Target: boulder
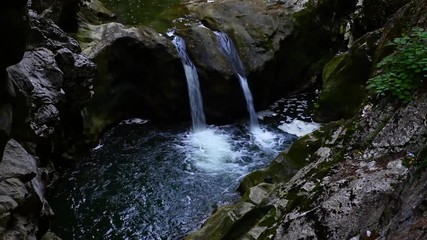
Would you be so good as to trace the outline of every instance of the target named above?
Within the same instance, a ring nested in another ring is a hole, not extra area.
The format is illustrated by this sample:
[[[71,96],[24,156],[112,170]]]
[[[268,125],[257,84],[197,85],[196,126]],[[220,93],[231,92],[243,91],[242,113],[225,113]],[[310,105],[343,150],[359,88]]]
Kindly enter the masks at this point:
[[[245,99],[235,71],[230,61],[222,51],[216,36],[212,30],[202,26],[194,26],[184,30],[178,30],[177,34],[183,37],[186,41],[188,53],[198,70],[198,73],[202,95],[204,108],[207,119],[211,122],[220,123],[228,122],[238,117],[247,116],[246,105]]]
[[[15,135],[22,139],[29,139],[46,138],[50,137],[54,134],[55,130],[59,123],[59,111],[57,106],[64,96],[64,92],[61,90],[63,83],[63,73],[58,67],[56,62],[54,53],[46,48],[39,48],[32,51],[27,51],[24,56],[24,59],[19,63],[8,68],[9,75],[17,88],[19,103],[17,110],[15,114],[14,124],[22,127],[16,130]]]
[[[8,196],[12,198],[18,204],[22,204],[29,193],[24,184],[20,179],[16,178],[8,178],[0,183],[0,195]]]
[[[282,81],[277,79],[278,58],[277,54],[281,46],[281,42],[290,34],[292,27],[290,17],[293,12],[291,5],[271,4],[264,1],[246,1],[222,0],[224,1],[204,2],[192,2],[186,3],[186,7],[201,20],[205,27],[196,26],[186,31],[181,31],[178,27],[178,33],[182,32],[188,44],[188,51],[199,68],[202,90],[207,112],[213,112],[215,120],[222,118],[226,121],[246,115],[244,98],[235,72],[231,67],[230,60],[225,57],[220,45],[212,31],[221,31],[225,33],[232,39],[245,68],[245,74],[248,78],[250,88],[254,97],[254,103],[258,109],[267,105],[278,97],[272,93],[277,89],[272,88],[273,82]],[[291,89],[282,89],[281,97]]]
[[[15,96],[15,92],[13,86],[11,82],[7,76],[7,72],[3,71],[0,76],[0,90],[1,94],[0,101],[0,156],[1,158],[6,144],[9,139],[11,132],[12,128],[13,108],[12,103]]]
[[[308,4],[304,1],[249,1],[222,0],[211,2],[199,2],[192,1],[186,2],[186,7],[200,19],[204,26],[212,30],[225,32],[233,41],[242,60],[257,109],[265,107],[273,101],[287,94],[304,89],[314,84],[324,64],[340,49],[344,49],[347,42],[343,29],[350,20],[352,15],[356,9],[356,1],[312,1]],[[177,28],[177,33],[181,33],[188,43],[188,50],[199,70],[203,95],[207,113],[212,112],[221,118],[229,117],[234,118],[244,115],[244,104],[240,88],[235,77],[230,76],[230,69],[224,62],[218,41],[208,29],[198,26],[181,30]],[[233,104],[220,104],[227,101]]]
[[[28,48],[45,47],[53,51],[60,50],[58,49],[66,48],[70,50],[75,53],[79,53],[81,49],[79,43],[74,39],[69,36],[59,27],[51,20],[43,17],[38,14],[33,10],[29,10],[29,15],[30,31],[28,41]]]
[[[148,118],[165,122],[188,120],[190,116],[186,80],[182,64],[176,50],[171,41],[162,35],[147,27],[131,28],[118,23],[111,23],[97,26],[92,26],[92,30],[88,34],[92,39],[83,51],[97,64],[98,73],[94,81],[94,95],[87,109],[86,134],[96,136],[107,127],[124,119],[133,117]]]
[[[365,86],[371,72],[372,66],[372,59],[379,39],[381,35],[381,31],[376,31],[367,34],[355,42],[347,52],[337,55],[324,66],[322,75],[323,83],[322,90],[316,103],[314,114],[314,119],[319,122],[326,122],[335,121],[341,119],[349,119],[359,112],[362,102],[367,93]]]
[[[0,181],[2,181],[11,178],[16,178],[20,179],[25,182],[29,181],[36,176],[37,170],[36,162],[32,156],[28,154],[24,148],[17,142],[15,140],[11,139],[6,146],[4,153],[3,160],[0,164]]]
[[[70,143],[82,140],[84,107],[92,95],[91,83],[96,71],[96,66],[86,57],[80,53],[80,47],[76,41],[70,37],[50,20],[41,17],[33,11],[29,11],[31,31],[28,44],[32,49],[25,52],[23,61],[8,68],[9,79],[13,82],[17,97],[16,97],[13,120],[13,137],[34,143],[43,163],[47,162],[47,157],[53,153],[61,154],[71,148]]]
[[[77,16],[79,9],[79,5],[88,0],[31,0],[29,7],[34,10],[45,18],[48,18],[52,20],[60,27],[64,30],[68,32],[73,32],[77,31],[78,27],[78,21]]]
[[[43,233],[48,223],[49,218],[52,216],[52,212],[45,198],[45,189],[34,158],[16,141],[12,139],[7,143],[4,154],[3,160],[0,164],[0,239],[36,239],[39,233]]]

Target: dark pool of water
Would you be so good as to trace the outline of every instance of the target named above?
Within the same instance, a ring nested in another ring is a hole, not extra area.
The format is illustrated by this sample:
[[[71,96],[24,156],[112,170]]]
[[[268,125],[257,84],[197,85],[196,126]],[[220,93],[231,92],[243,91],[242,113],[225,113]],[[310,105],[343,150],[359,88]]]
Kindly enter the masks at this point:
[[[302,95],[294,100],[284,100],[273,106],[269,114],[265,112],[260,123],[263,128],[259,131],[251,131],[242,123],[224,126],[210,126],[207,130],[196,133],[189,132],[190,124],[175,126],[158,126],[149,123],[141,124],[122,124],[110,130],[102,139],[100,147],[92,151],[90,155],[83,159],[81,165],[65,173],[55,185],[51,201],[56,217],[51,229],[65,239],[182,239],[185,234],[198,228],[216,207],[236,201],[239,197],[235,191],[242,177],[249,172],[267,165],[277,154],[295,140],[296,136],[281,131],[278,126],[286,122],[286,117],[304,120],[309,114],[303,114],[313,101],[303,99],[310,96]],[[291,104],[298,100],[300,104]],[[286,112],[295,114],[286,116]]]

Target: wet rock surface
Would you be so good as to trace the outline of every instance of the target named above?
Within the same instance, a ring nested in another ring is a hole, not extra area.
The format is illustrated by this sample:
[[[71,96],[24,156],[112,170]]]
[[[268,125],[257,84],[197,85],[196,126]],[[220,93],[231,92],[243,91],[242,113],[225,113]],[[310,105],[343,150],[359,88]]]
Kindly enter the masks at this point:
[[[243,62],[256,109],[262,108],[285,95],[311,86],[320,72],[322,63],[330,59],[337,50],[344,46],[343,32],[338,31],[355,8],[353,3],[335,5],[330,1],[321,2],[305,7],[305,1],[274,2],[222,0],[213,2],[197,1],[186,1],[182,4],[188,9],[190,15],[176,20],[175,32],[186,40],[188,52],[197,68],[208,121],[224,123],[245,115],[245,104],[236,73],[231,67],[230,60],[225,57],[218,40],[213,31],[224,31],[232,40]],[[118,91],[114,95],[129,106],[133,104],[128,100],[138,98],[144,111],[137,111],[131,107],[128,115],[135,117],[146,117],[156,119],[181,120],[189,117],[187,109],[183,114],[176,110],[186,107],[185,79],[169,39],[164,37],[164,33],[157,33],[153,30],[142,26],[135,28],[128,27],[115,23],[100,25],[91,25],[87,19],[78,35],[84,46],[85,51],[97,64],[107,66],[100,69],[99,78],[111,78],[103,82],[99,81],[94,85],[103,88],[109,85],[111,81],[138,89],[144,88],[160,94],[154,96],[147,92],[143,92],[151,102],[139,97],[131,97],[127,99],[121,95],[135,96],[135,93]],[[129,67],[107,67],[113,63],[126,61],[120,54],[112,55],[106,52],[120,48],[131,49],[133,62],[128,62]],[[94,114],[98,125],[105,126],[116,120]],[[150,84],[150,76],[160,76],[162,89],[157,89],[157,84]],[[172,72],[157,72],[165,63],[173,68]],[[109,55],[110,63],[100,62],[101,52]],[[142,59],[152,55],[155,60],[148,63]],[[96,98],[105,99],[104,95],[100,94]],[[147,42],[157,43],[155,48]],[[177,86],[172,89],[164,89],[173,85]],[[325,21],[333,21],[326,27]],[[162,56],[164,60],[160,60],[155,56]],[[180,79],[174,82],[171,78]],[[312,24],[311,19],[317,19]]]
[[[105,127],[131,117],[147,118],[159,121],[168,122],[180,121],[189,119],[189,103],[185,76],[181,61],[171,41],[164,36],[147,27],[127,27],[118,23],[110,23],[92,27],[88,34],[92,39],[83,51],[98,65],[98,73],[94,81],[94,95],[87,112],[89,127],[86,132],[90,135],[97,136]]]
[[[403,210],[408,205],[401,206],[402,202],[417,202],[419,209],[423,209],[422,196],[401,192],[408,184],[415,188],[423,188],[424,184],[421,179],[412,184],[408,177],[409,169],[402,164],[409,158],[408,152],[418,152],[423,148],[427,129],[425,125],[426,113],[427,95],[423,94],[410,104],[400,108],[385,106],[367,107],[359,117],[356,125],[350,122],[344,122],[332,128],[332,134],[322,141],[321,145],[314,149],[310,149],[311,162],[300,170],[287,182],[271,184],[261,183],[252,187],[247,186],[244,201],[250,208],[243,211],[242,203],[218,210],[198,232],[189,235],[186,239],[201,239],[208,235],[217,236],[212,239],[225,239],[231,235],[239,239],[348,239],[354,237],[366,237],[367,232],[377,236],[387,236],[392,229],[387,224],[392,223],[399,228],[407,229],[413,221],[423,222],[420,212],[416,217],[412,217],[407,221],[402,219],[398,222],[396,214],[404,215]],[[227,216],[236,216],[223,225],[215,225],[216,219],[222,219]],[[415,228],[415,235],[422,239],[426,233],[419,228]],[[273,169],[264,174],[264,180],[274,173]],[[261,215],[252,215],[261,211]],[[395,117],[390,119],[390,114]]]
[[[53,214],[45,198],[46,194],[45,188],[52,178],[52,161],[59,162],[64,159],[63,153],[72,154],[77,152],[73,149],[78,140],[82,140],[84,107],[91,96],[91,79],[95,74],[96,67],[88,58],[80,54],[79,44],[51,21],[40,16],[30,9],[23,19],[27,19],[28,35],[21,52],[15,52],[23,58],[17,59],[7,64],[15,64],[5,69],[0,83],[2,94],[0,100],[0,131],[2,159],[0,165],[0,239],[40,239],[48,229]],[[21,41],[20,35],[16,35],[17,42]]]
[[[2,162],[0,164],[0,235],[1,239],[36,239],[47,230],[49,219],[53,214],[45,198],[45,188],[39,171],[36,165],[36,160],[16,141],[12,139],[6,145]]]

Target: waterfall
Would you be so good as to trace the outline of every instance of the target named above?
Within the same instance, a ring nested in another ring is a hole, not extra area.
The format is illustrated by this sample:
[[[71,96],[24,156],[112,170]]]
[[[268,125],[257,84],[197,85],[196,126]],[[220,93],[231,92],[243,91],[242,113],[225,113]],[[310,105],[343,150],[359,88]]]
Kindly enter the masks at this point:
[[[196,68],[189,57],[186,51],[186,47],[184,39],[178,36],[174,35],[172,42],[175,46],[181,59],[184,68],[187,81],[188,91],[190,103],[193,131],[195,132],[203,130],[206,128],[206,122],[204,113],[203,104],[198,76]]]
[[[250,128],[258,128],[258,121],[257,117],[253,103],[253,99],[252,94],[249,87],[245,72],[244,66],[232,41],[226,34],[222,32],[214,31],[214,33],[220,43],[221,48],[224,53],[230,61],[234,71],[236,72],[238,78],[246,100],[247,108],[250,118]]]
[[[249,113],[250,117],[250,127],[253,128],[258,126],[258,121],[256,113],[254,107],[253,102],[253,98],[246,78],[239,74],[237,74],[239,79],[239,82],[241,86],[244,93],[245,99],[246,99],[247,109]]]

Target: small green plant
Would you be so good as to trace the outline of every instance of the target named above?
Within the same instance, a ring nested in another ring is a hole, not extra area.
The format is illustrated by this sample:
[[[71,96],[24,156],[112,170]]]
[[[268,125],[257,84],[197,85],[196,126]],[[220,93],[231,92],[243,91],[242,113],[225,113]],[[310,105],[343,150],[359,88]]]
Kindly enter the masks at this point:
[[[423,82],[427,77],[427,31],[417,27],[412,29],[409,34],[395,39],[387,44],[393,46],[395,50],[394,52],[383,59],[377,64],[377,73],[375,77],[369,79],[367,88],[382,96],[389,96],[396,97],[402,101],[407,102],[411,100],[414,92]]]

